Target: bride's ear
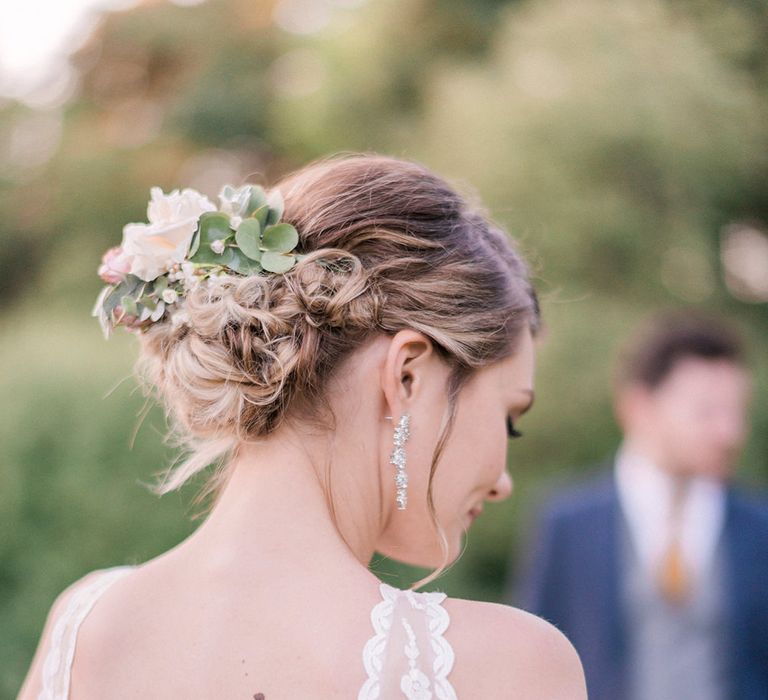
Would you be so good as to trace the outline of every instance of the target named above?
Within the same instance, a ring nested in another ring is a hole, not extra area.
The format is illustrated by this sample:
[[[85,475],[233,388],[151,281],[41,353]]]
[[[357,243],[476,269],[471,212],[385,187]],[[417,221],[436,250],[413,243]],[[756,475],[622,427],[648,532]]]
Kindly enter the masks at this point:
[[[404,329],[397,332],[390,340],[381,371],[381,385],[386,405],[384,410],[395,418],[410,410],[410,406],[416,401],[423,387],[435,369],[437,358],[432,340],[422,333],[411,329]]]

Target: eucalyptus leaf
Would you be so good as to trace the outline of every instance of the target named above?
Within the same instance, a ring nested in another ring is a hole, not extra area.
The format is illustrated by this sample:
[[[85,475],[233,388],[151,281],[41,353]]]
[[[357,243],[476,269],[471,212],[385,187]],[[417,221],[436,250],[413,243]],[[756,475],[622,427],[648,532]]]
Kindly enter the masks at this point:
[[[233,249],[234,254],[232,260],[228,265],[228,268],[233,271],[243,275],[248,275],[257,273],[263,270],[262,266],[256,261],[249,258],[241,251]]]
[[[114,309],[120,302],[120,300],[123,295],[120,290],[119,285],[117,288],[113,288],[111,292],[108,293],[104,299],[103,305],[104,313],[110,314]]]
[[[209,265],[219,265],[228,266],[232,261],[234,254],[234,249],[228,245],[220,255],[215,252],[207,244],[201,246],[195,255],[194,262]]]
[[[159,301],[154,311],[150,315],[150,319],[155,322],[161,318],[165,310],[165,304],[163,301]]]
[[[254,218],[247,218],[242,221],[235,235],[235,242],[244,255],[256,261],[260,260],[262,254],[260,248],[260,239],[261,227],[258,221]]]
[[[153,286],[153,290],[157,295],[161,294],[167,288],[168,284],[168,279],[167,275],[162,275],[155,279]]]
[[[189,250],[187,254],[187,258],[192,258],[198,250],[200,242],[200,226],[199,223],[192,238]]]
[[[249,215],[267,203],[266,193],[262,187],[258,185],[252,185],[250,199],[245,214]]]
[[[268,223],[269,211],[269,207],[266,203],[252,213],[252,217],[259,222],[261,228],[264,229]]]
[[[120,304],[125,314],[136,315],[138,314],[136,301],[130,296],[126,295],[121,298]]]
[[[115,288],[115,292],[120,297],[124,295],[130,295],[135,296],[140,287],[147,284],[143,279],[131,274],[127,274],[124,278]]]
[[[262,254],[261,265],[266,271],[277,273],[283,273],[290,269],[295,264],[295,256],[273,251],[266,251]]]
[[[231,260],[231,247],[226,247],[223,253],[219,254],[210,249],[210,244],[217,240],[227,242],[233,235],[229,225],[229,219],[225,214],[206,212],[201,216],[199,225],[200,233],[200,242],[197,250],[190,260],[197,263],[227,265]]]
[[[229,223],[229,218],[224,214],[216,212],[207,212],[201,215],[199,224],[200,234],[200,244],[209,244],[215,240],[224,240],[230,237],[232,233]]]
[[[297,230],[291,225],[286,223],[282,223],[266,227],[262,240],[262,247],[269,251],[284,253],[290,252],[298,243],[299,238]]]
[[[147,282],[135,275],[127,274],[124,280],[124,285],[125,283],[127,289],[127,293],[133,294],[140,288],[141,288],[147,284]]]

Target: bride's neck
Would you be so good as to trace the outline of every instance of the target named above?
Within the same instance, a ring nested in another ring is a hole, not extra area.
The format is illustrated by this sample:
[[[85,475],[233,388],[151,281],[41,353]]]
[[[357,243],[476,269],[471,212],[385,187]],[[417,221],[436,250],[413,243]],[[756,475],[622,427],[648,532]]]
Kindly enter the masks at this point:
[[[293,577],[322,571],[333,575],[357,569],[364,570],[371,559],[380,530],[377,504],[364,504],[367,489],[348,475],[366,471],[359,469],[361,456],[334,449],[334,499],[338,529],[330,514],[317,469],[323,471],[323,462],[316,462],[321,448],[284,433],[261,442],[247,445],[229,466],[230,475],[208,517],[179,548],[189,553],[213,572],[260,575],[267,572],[270,577]]]

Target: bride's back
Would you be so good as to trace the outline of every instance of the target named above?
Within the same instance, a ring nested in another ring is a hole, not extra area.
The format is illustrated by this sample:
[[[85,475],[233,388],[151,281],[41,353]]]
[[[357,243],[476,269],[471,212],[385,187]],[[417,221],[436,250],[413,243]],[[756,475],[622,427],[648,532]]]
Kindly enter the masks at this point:
[[[440,610],[443,623],[431,639],[441,641],[445,675],[432,673],[432,664],[419,664],[431,681],[423,691],[402,689],[401,680],[409,664],[407,651],[397,644],[396,628],[388,623],[399,618],[397,611],[413,610],[406,592],[387,585],[371,587],[369,581],[347,581],[330,590],[321,590],[307,581],[279,587],[206,575],[166,556],[137,567],[119,567],[90,573],[68,589],[55,605],[42,646],[39,667],[56,665],[59,676],[70,676],[67,689],[52,674],[43,685],[35,674],[18,699],[73,700],[199,698],[242,698],[246,699],[365,698],[425,700],[429,698],[517,698],[528,700],[573,700],[574,683],[579,681],[580,665],[572,647],[558,631],[539,618],[508,606],[442,597],[434,593],[416,593],[415,600],[425,604],[424,609],[406,615],[414,627],[421,616],[428,622]],[[67,659],[65,638],[55,639],[54,629],[75,597],[85,595],[91,606],[70,632],[76,635],[73,658]],[[421,655],[426,657],[430,650],[421,642]],[[373,673],[377,661],[386,662]]]

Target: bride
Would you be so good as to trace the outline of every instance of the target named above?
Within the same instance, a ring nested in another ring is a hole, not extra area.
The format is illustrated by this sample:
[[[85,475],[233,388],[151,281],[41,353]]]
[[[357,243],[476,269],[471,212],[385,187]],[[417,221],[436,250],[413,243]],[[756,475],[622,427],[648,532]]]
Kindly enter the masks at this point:
[[[52,605],[19,700],[236,699],[246,700],[371,699],[447,700],[452,699],[584,700],[587,696],[580,659],[566,637],[543,619],[506,605],[460,599],[415,589],[434,579],[460,554],[463,534],[487,503],[506,499],[513,489],[506,467],[507,440],[533,399],[534,343],[540,312],[525,264],[507,235],[442,179],[417,162],[365,153],[332,155],[292,173],[267,192],[258,186],[223,187],[218,206],[191,188],[166,194],[153,187],[147,223],[125,225],[122,244],[106,252],[98,272],[106,284],[94,308],[106,335],[121,325],[141,341],[136,376],[165,404],[177,439],[187,448],[184,462],[168,469],[154,488],[158,494],[173,491],[210,464],[215,466],[202,495],[212,495],[208,517],[189,538],[149,562],[92,571],[66,588]],[[436,571],[406,590],[379,581],[367,566],[374,552]]]

